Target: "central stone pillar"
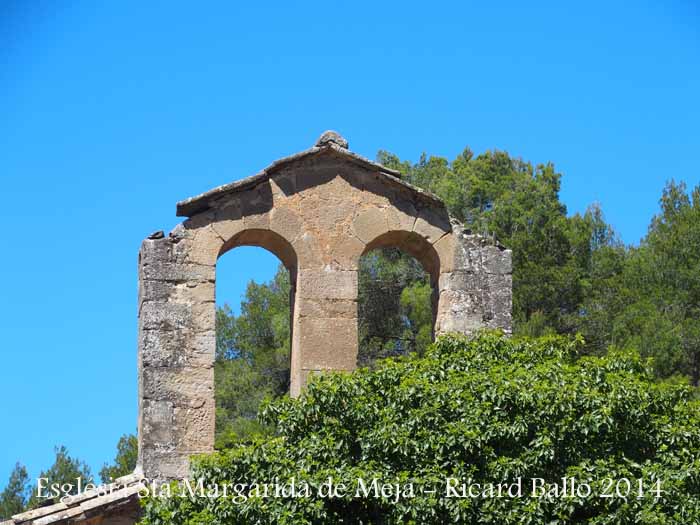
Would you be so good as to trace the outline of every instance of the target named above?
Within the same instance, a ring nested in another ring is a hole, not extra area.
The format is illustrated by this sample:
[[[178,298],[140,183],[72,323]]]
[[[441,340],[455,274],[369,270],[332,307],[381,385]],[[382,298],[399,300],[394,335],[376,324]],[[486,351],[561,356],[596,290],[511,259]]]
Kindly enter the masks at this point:
[[[358,343],[357,322],[357,301],[358,275],[356,270],[343,270],[327,268],[300,270],[297,275],[296,292],[293,317],[293,330],[290,395],[297,398],[313,372],[329,370],[351,371],[356,368]]]

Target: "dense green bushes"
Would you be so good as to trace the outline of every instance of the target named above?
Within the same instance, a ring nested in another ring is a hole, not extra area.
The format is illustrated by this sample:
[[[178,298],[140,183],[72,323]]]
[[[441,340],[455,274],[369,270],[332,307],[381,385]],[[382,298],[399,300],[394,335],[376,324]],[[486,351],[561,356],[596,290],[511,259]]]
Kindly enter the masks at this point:
[[[490,333],[473,340],[444,336],[420,358],[415,356],[386,361],[373,370],[360,370],[352,374],[328,374],[314,380],[300,400],[281,399],[267,406],[260,415],[265,423],[277,426],[278,436],[198,459],[192,479],[203,479],[204,486],[284,482],[294,479],[298,494],[308,482],[310,497],[248,497],[253,487],[238,487],[245,498],[220,497],[149,498],[145,507],[144,524],[301,523],[535,523],[699,523],[700,519],[700,409],[687,387],[655,383],[647,364],[631,353],[612,353],[605,357],[576,357],[580,341],[550,337],[534,340],[510,340]],[[520,476],[523,485],[521,497],[446,497],[447,478],[480,485],[479,494],[491,483],[515,483]],[[591,487],[591,496],[532,497],[531,478],[540,478],[555,484],[565,475]],[[319,497],[318,490],[329,477],[347,486],[345,497]],[[375,478],[384,483],[399,482],[403,497],[375,495],[370,483]],[[368,486],[368,494],[355,497],[359,478]],[[636,498],[641,483],[644,497]]]

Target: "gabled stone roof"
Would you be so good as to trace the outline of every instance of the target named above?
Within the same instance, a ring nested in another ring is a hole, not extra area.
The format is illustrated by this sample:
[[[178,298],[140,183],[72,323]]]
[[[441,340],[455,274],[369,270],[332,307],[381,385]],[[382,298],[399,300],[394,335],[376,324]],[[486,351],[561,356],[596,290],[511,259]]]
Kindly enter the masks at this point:
[[[138,493],[145,488],[142,475],[135,473],[116,479],[113,483],[102,485],[93,490],[86,491],[78,495],[68,498],[64,501],[41,507],[19,514],[12,516],[10,520],[1,522],[0,525],[39,525],[81,523],[100,523],[105,517],[114,516],[125,516],[131,512],[138,513],[139,508]]]
[[[419,198],[425,200],[442,207],[444,203],[431,193],[416,187],[402,180],[400,172],[383,166],[349,150],[347,140],[334,131],[325,131],[313,147],[298,153],[276,160],[257,174],[234,182],[223,185],[196,196],[184,200],[177,203],[177,216],[189,217],[209,209],[214,201],[228,194],[248,189],[266,180],[276,171],[296,161],[323,153],[331,153],[350,162],[382,175],[387,183],[401,186],[409,190]]]

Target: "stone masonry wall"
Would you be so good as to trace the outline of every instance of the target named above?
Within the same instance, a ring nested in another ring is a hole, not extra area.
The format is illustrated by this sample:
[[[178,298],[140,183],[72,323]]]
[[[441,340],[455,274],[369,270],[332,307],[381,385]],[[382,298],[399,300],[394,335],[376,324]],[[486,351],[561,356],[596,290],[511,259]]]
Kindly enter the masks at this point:
[[[258,176],[208,193],[178,205],[190,217],[166,236],[159,232],[144,241],[139,256],[139,468],[151,479],[177,479],[188,474],[189,455],[211,451],[214,443],[214,420],[215,284],[217,259],[227,251],[243,245],[261,246],[276,254],[290,271],[292,286],[291,396],[299,395],[309,375],[326,370],[354,370],[357,359],[357,273],[360,256],[374,248],[394,246],[417,258],[430,275],[434,290],[436,334],[452,331],[467,333],[484,326],[511,331],[511,252],[453,226],[442,203],[434,197],[404,183],[383,168],[348,152],[340,140],[330,140],[292,158],[280,160]]]

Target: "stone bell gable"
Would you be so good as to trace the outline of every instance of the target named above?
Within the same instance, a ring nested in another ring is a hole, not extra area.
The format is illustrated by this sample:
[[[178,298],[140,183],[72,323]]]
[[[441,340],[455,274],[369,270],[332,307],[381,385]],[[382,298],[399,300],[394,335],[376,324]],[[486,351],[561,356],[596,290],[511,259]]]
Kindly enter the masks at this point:
[[[436,197],[403,181],[400,174],[349,151],[347,141],[334,132],[325,132],[312,148],[274,162],[258,174],[177,203],[177,215],[188,218],[166,236],[159,232],[144,240],[139,257],[139,466],[147,478],[172,479],[187,476],[189,456],[213,451],[214,435],[215,282],[217,257],[238,246],[260,246],[276,254],[289,271],[291,283],[291,396],[298,396],[311,374],[329,370],[351,371],[356,367],[358,347],[357,320],[358,267],[360,256],[377,247],[397,247],[419,260],[430,277],[433,290],[434,332],[469,332],[484,326],[511,330],[511,252],[480,237],[466,233],[450,219],[443,203]]]
[[[453,331],[467,334],[483,326],[511,331],[511,252],[479,236],[469,234],[449,217],[443,203],[436,197],[403,181],[400,174],[349,151],[347,141],[334,132],[325,132],[311,149],[276,161],[256,175],[217,188],[177,204],[177,215],[187,218],[167,236],[158,231],[143,241],[138,259],[138,438],[139,456],[135,473],[71,499],[14,516],[2,525],[78,523],[112,525],[134,524],[139,516],[138,493],[150,482],[162,482],[187,477],[190,456],[213,451],[215,416],[214,390],[216,261],[222,254],[238,246],[259,246],[275,253],[289,271],[291,284],[291,396],[298,396],[311,374],[329,370],[350,371],[356,367],[358,348],[357,321],[358,269],[360,256],[377,247],[397,247],[417,259],[431,277],[435,334]]]

